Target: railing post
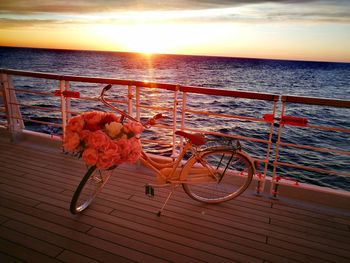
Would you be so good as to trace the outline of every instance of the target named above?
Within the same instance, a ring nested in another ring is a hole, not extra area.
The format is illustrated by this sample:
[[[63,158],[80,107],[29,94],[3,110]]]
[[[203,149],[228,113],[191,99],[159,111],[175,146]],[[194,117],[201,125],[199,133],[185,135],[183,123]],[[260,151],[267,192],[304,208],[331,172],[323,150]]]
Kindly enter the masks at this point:
[[[136,100],[135,105],[136,103],[135,107],[136,105],[136,118],[139,122],[140,120],[140,87],[136,87]]]
[[[128,113],[131,117],[132,115],[132,101],[133,97],[132,86],[129,85],[128,88],[127,103],[128,101]]]
[[[20,134],[24,128],[24,123],[21,114],[14,88],[12,82],[12,80],[10,76],[6,74],[1,74],[1,84],[2,82],[1,89],[3,90],[4,98],[5,109],[6,111],[7,119],[9,130],[12,139],[15,140]]]
[[[282,103],[281,114],[278,131],[278,136],[276,144],[275,156],[275,160],[273,164],[273,170],[271,182],[270,193],[271,194],[273,198],[277,198],[277,192],[279,181],[278,183],[279,180],[276,174],[277,172],[277,166],[279,150],[279,146],[281,142],[281,136],[282,132],[283,124],[281,120],[284,115],[285,107],[285,101],[281,100]]]
[[[182,95],[182,100],[181,117],[181,130],[184,130],[185,126],[185,119],[186,115],[185,114],[186,108],[186,104],[187,92],[183,92]],[[183,140],[184,140],[182,136],[180,138],[180,153],[183,149]]]
[[[274,101],[273,108],[273,113],[272,111],[273,118],[270,125],[270,130],[269,134],[268,145],[265,160],[264,170],[262,178],[258,178],[260,185],[257,190],[257,194],[260,194],[264,192],[268,167],[270,154],[271,149],[272,139],[274,127],[274,121],[276,113],[277,103],[279,100],[279,96],[276,96]]]
[[[64,91],[66,90],[66,81],[64,80],[60,80],[60,90],[61,110],[62,122],[63,140],[64,138],[66,128],[67,120],[67,108],[66,99],[64,95]]]
[[[66,110],[66,117],[68,121],[71,117],[71,99],[70,97],[66,97],[66,106],[65,104]],[[65,90],[68,91],[70,90],[70,83],[69,81],[65,81]]]
[[[172,156],[173,158],[177,156],[176,149],[176,135],[175,133],[177,129],[177,110],[178,102],[177,98],[178,96],[179,86],[177,85],[175,90],[174,92],[173,109],[173,142]]]

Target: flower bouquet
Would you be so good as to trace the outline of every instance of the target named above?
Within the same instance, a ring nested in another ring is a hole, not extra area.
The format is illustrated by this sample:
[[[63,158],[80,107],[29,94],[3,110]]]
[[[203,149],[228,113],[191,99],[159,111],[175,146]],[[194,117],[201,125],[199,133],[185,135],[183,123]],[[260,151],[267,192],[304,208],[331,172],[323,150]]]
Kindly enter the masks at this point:
[[[83,113],[70,119],[65,130],[63,146],[65,151],[75,154],[82,158],[85,163],[92,169],[109,170],[124,162],[133,163],[137,161],[141,155],[141,145],[139,137],[144,128],[143,125],[137,122],[130,122],[122,124],[119,119],[115,114],[96,111]]]

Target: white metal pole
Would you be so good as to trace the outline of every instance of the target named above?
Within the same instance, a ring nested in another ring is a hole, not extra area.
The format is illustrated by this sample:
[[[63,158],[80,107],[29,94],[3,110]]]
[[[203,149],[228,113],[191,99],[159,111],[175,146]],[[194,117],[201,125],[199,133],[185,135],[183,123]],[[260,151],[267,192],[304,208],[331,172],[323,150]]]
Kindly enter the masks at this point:
[[[6,111],[8,124],[12,139],[15,139],[18,134],[21,133],[24,128],[24,123],[21,114],[16,95],[12,82],[11,76],[10,76],[6,74],[1,74],[1,78],[2,86],[5,102]]]
[[[68,121],[71,117],[71,99],[70,97],[66,97],[66,106],[65,104],[66,111],[66,115]],[[65,83],[65,91],[69,91],[70,89],[70,83],[71,82],[67,81]]]
[[[277,175],[276,177],[277,168],[278,156],[279,151],[279,147],[281,140],[281,136],[283,125],[281,120],[284,115],[285,106],[285,102],[283,100],[282,102],[282,106],[280,120],[278,131],[278,138],[276,143],[275,160],[273,166],[272,180],[271,181],[270,194],[272,194],[272,196],[277,197],[277,193],[275,193],[275,187]]]
[[[176,135],[175,133],[177,129],[177,111],[178,101],[177,99],[179,87],[177,84],[176,89],[174,92],[173,107],[173,140],[172,145],[173,143],[172,156],[173,158],[177,156],[176,149]]]
[[[140,120],[140,87],[136,87],[136,100],[135,105],[136,103],[135,107],[136,105],[136,118],[139,122]]]
[[[185,126],[185,120],[186,114],[185,116],[186,106],[186,102],[187,94],[188,93],[184,92],[182,94],[182,104],[181,115],[182,113],[181,118],[181,130],[184,130]],[[182,151],[183,147],[183,140],[184,140],[182,136],[180,138],[180,152]]]
[[[129,85],[128,88],[128,95],[127,99],[128,105],[128,113],[131,117],[132,115],[132,99],[133,97],[132,86]]]
[[[270,153],[272,141],[273,132],[275,115],[276,113],[277,104],[278,100],[275,100],[273,106],[273,111],[272,116],[273,114],[273,119],[270,125],[270,130],[268,144],[265,160],[264,170],[263,174],[263,178],[258,178],[258,179],[260,182],[260,189],[258,189],[259,193],[263,193],[265,186],[267,173],[269,160]]]
[[[66,100],[64,94],[64,92],[66,88],[65,80],[60,80],[60,90],[61,96],[60,94],[61,108],[62,125],[63,135],[63,140],[64,138],[66,129],[67,119],[66,104]]]

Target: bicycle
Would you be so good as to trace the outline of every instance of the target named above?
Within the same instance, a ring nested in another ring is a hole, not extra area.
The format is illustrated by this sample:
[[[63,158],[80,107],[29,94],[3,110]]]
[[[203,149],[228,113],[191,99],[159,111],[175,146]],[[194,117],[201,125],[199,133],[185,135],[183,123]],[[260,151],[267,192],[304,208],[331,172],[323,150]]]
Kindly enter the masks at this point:
[[[188,196],[195,200],[205,203],[221,203],[235,198],[243,193],[249,186],[255,172],[255,166],[251,157],[246,153],[242,151],[239,141],[235,144],[230,141],[228,143],[212,146],[202,149],[201,147],[207,142],[203,134],[193,134],[182,131],[174,132],[185,139],[185,143],[181,151],[176,158],[165,162],[159,162],[156,158],[148,155],[142,150],[140,159],[141,163],[156,172],[157,178],[163,183],[153,184],[149,183],[145,185],[145,193],[149,196],[154,196],[154,188],[168,186],[172,189],[158,213],[160,215],[177,186],[181,185]],[[107,173],[103,173],[95,168],[90,167],[78,186],[72,198],[70,208],[71,213],[76,214],[81,212],[88,207],[96,196],[102,189],[111,176],[112,170]],[[111,104],[104,99],[105,94],[113,85],[108,85],[102,89],[98,100],[121,115],[121,121],[127,119],[138,122],[136,119]],[[163,118],[162,114],[158,114],[150,119],[143,125],[146,129],[155,124],[157,120]],[[189,152],[192,155],[185,161],[185,154]]]

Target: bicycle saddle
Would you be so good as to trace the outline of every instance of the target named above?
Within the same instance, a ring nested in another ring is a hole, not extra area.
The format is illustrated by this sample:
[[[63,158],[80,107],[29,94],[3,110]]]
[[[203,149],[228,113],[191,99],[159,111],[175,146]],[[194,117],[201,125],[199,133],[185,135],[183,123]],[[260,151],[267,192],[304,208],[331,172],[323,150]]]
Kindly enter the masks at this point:
[[[189,140],[192,144],[197,145],[204,145],[205,143],[205,139],[204,135],[200,134],[193,134],[187,133],[183,131],[177,131],[174,133],[185,138]]]

